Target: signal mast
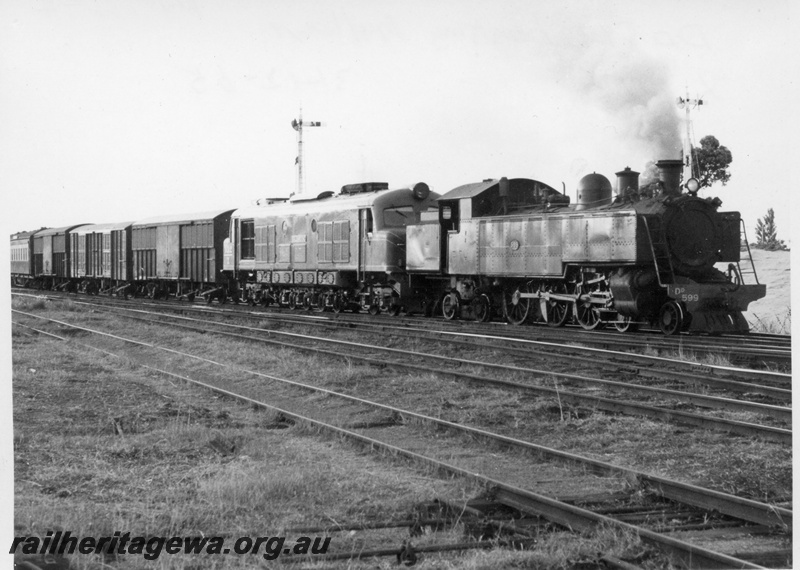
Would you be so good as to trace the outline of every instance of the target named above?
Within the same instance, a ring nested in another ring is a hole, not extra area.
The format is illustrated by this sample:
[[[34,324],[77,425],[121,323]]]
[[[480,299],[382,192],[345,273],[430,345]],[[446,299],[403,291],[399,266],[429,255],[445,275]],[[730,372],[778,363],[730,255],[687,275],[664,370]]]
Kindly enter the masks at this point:
[[[298,142],[298,153],[295,162],[298,168],[298,175],[296,196],[301,196],[304,190],[303,167],[303,128],[308,127],[318,127],[323,126],[323,122],[303,121],[302,116],[302,108],[300,108],[299,119],[292,119],[292,127],[296,130],[298,134],[297,138]]]
[[[686,135],[683,143],[684,155],[684,164],[683,179],[685,183],[692,178],[699,179],[699,172],[698,167],[695,163],[692,139],[693,141],[693,129],[689,111],[704,104],[703,100],[699,98],[689,99],[688,88],[686,98],[680,97],[677,98],[677,105],[679,109],[685,109],[686,117]]]

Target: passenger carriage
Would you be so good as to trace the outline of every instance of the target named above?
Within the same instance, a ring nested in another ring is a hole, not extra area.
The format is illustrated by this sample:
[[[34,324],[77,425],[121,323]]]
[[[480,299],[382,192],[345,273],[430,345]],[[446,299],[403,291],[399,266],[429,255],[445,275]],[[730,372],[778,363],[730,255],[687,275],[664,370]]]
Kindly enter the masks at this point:
[[[30,286],[34,278],[34,237],[40,230],[26,232],[19,232],[11,235],[10,242],[10,256],[11,278],[12,286],[21,287],[25,287]]]

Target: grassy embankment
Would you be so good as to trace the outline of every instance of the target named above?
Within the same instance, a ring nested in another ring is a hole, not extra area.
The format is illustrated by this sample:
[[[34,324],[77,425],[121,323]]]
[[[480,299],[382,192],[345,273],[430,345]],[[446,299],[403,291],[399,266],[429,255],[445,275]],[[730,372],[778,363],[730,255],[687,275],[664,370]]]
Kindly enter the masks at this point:
[[[131,359],[116,359],[77,345],[26,335],[15,327],[13,339],[15,494],[15,534],[44,536],[48,531],[69,530],[73,535],[110,536],[116,531],[145,536],[274,536],[287,534],[290,541],[298,537],[284,529],[300,526],[408,518],[415,505],[439,497],[461,502],[479,491],[459,480],[443,481],[393,461],[380,460],[298,425],[288,426],[273,414],[258,411],[140,369]],[[535,552],[494,551],[427,557],[420,568],[493,568],[510,565],[541,568],[563,568],[579,560],[593,559],[599,551],[629,556],[642,546],[634,539],[604,529],[587,536],[559,533],[543,537]],[[145,561],[141,555],[73,555],[71,568],[249,568],[266,563],[257,556],[161,555],[157,560]],[[384,532],[332,534],[331,550],[398,547],[407,536],[402,528]],[[70,320],[89,322],[104,318],[69,303],[57,307],[60,318],[72,312]],[[49,302],[13,302],[16,309],[43,314],[52,311]],[[462,542],[460,526],[447,535],[414,539],[418,545],[431,541]],[[396,567],[393,559],[355,563],[355,567]],[[77,341],[91,342],[91,338],[80,333],[70,335]]]

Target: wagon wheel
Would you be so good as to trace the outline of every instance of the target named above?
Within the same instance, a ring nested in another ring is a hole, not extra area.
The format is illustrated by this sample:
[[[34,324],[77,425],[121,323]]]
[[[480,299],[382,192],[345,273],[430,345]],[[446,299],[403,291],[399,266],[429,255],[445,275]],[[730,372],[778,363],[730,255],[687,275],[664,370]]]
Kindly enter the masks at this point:
[[[303,293],[299,293],[298,295],[303,307],[306,311],[311,311],[313,303],[313,298],[312,293],[308,292]]]
[[[369,306],[368,311],[370,315],[375,316],[379,314],[380,314],[381,310],[379,305],[374,303]]]
[[[457,292],[450,292],[445,295],[442,300],[442,313],[445,319],[450,320],[454,320],[458,318],[460,314],[460,298]]]
[[[382,299],[381,310],[387,313],[391,316],[395,317],[399,315],[402,309],[401,305],[396,302],[400,299],[395,296],[384,296]]]
[[[339,294],[335,294],[332,303],[332,309],[335,314],[338,314],[342,312],[346,306],[346,304],[344,300],[343,295]]]
[[[661,307],[658,320],[661,331],[666,335],[674,335],[680,332],[685,322],[685,314],[683,309],[678,302],[672,300],[667,302]]]
[[[401,310],[401,306],[397,303],[398,297],[394,295],[383,295],[380,300],[380,310],[392,316],[398,316]]]
[[[620,332],[633,332],[638,329],[638,324],[634,322],[631,317],[626,317],[618,316],[618,320],[614,322],[614,327]]]
[[[566,301],[542,299],[540,303],[540,309],[548,325],[554,327],[562,327],[566,322],[569,315],[569,302]],[[567,294],[566,286],[562,283],[549,287],[545,288],[545,291],[557,294]]]
[[[472,301],[474,308],[474,317],[477,322],[489,322],[492,317],[492,309],[489,297],[485,294],[481,294]]]
[[[522,288],[518,288],[512,292],[505,291],[503,308],[504,316],[509,323],[516,325],[521,325],[527,320],[530,314],[531,304],[531,298],[521,298]]]
[[[601,323],[599,315],[590,301],[578,298],[573,305],[573,314],[574,318],[583,329],[592,330],[598,327]],[[578,289],[579,295],[581,291],[581,287],[579,284]]]
[[[287,302],[288,308],[295,310],[298,307],[297,298],[296,294],[294,292],[290,292],[287,296]]]
[[[315,294],[313,301],[314,301],[313,308],[314,312],[321,312],[325,311],[327,299],[329,294],[327,293],[321,293],[316,295]]]

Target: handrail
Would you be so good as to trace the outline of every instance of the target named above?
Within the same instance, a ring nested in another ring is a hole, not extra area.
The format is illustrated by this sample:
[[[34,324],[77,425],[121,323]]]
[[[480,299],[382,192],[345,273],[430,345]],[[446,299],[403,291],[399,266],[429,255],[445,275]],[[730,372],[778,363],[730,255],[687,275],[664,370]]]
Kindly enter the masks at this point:
[[[655,250],[652,233],[646,216],[640,216],[644,223],[653,260],[659,285],[664,288],[668,286],[662,282],[661,275],[661,271],[659,267]],[[674,275],[674,270],[667,252],[667,261],[669,265],[669,269],[670,275]]]
[[[740,218],[741,233],[740,238],[740,242],[741,240],[741,236],[744,236],[744,242],[747,248],[748,255],[755,280],[757,285],[760,283],[758,279],[755,265],[753,261],[751,250],[747,237],[746,232],[746,227],[744,223],[744,220]],[[743,275],[739,266],[739,262],[737,262],[737,267],[742,280],[742,284],[744,284],[744,279]],[[741,250],[741,243],[740,244],[740,252]]]

